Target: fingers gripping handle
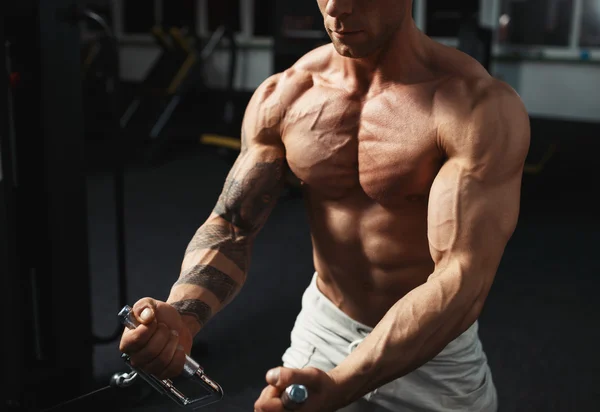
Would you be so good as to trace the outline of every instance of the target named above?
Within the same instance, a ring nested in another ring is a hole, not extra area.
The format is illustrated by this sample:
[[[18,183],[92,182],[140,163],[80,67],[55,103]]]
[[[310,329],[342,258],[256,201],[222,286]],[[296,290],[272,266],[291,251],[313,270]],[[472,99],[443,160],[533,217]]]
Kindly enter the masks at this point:
[[[129,362],[129,356],[124,354],[123,357],[131,369],[136,372],[153,387],[158,391],[168,396],[181,406],[190,407],[194,409],[219,401],[223,396],[223,391],[219,384],[207,376],[204,372],[203,368],[193,359],[187,355],[182,374],[183,376],[200,384],[208,394],[200,397],[193,398],[187,396],[173,385],[172,381],[167,379],[161,380],[134,367]],[[133,309],[129,306],[125,306],[121,310],[118,315],[123,325],[130,329],[135,329],[140,325],[133,313]]]
[[[133,309],[128,306],[123,307],[118,315],[124,325],[125,326],[130,329],[136,329],[140,324],[135,317],[133,313]],[[186,360],[182,374],[187,377],[193,377],[200,369],[201,371],[201,366],[194,360],[186,354]]]
[[[220,400],[223,396],[223,392],[220,386],[206,375],[200,365],[186,354],[186,360],[182,374],[187,377],[193,379],[199,379],[205,388],[213,393],[213,400],[203,398],[191,400],[174,387],[170,380],[159,380],[153,376],[149,375],[130,366],[136,372],[153,387],[158,391],[169,396],[177,403],[183,406],[192,405],[194,409]],[[297,410],[304,404],[308,397],[308,391],[304,385],[293,384],[286,388],[281,398],[285,409],[291,411]],[[130,329],[134,329],[138,327],[139,323],[135,317],[131,307],[126,306],[120,310],[118,315],[123,325]],[[127,362],[127,355],[124,355]]]

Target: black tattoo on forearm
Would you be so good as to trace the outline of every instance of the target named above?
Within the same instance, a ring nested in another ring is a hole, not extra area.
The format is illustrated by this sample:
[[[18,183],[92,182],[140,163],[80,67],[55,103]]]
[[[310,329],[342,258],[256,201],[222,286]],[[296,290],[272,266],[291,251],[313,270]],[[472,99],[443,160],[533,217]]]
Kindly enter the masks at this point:
[[[230,276],[211,266],[205,265],[197,265],[183,273],[175,285],[189,284],[202,287],[210,291],[218,298],[221,303],[226,302],[236,291],[238,287],[236,283]]]
[[[283,188],[283,181],[284,159],[278,159],[272,162],[258,163],[242,176],[235,167],[227,178],[224,188],[215,208],[214,212],[224,219],[239,228],[241,235],[255,235],[264,224]]]
[[[171,304],[181,315],[185,315],[194,317],[198,322],[202,327],[209,321],[212,316],[212,310],[208,304],[199,300],[195,299],[189,299],[171,303]]]
[[[196,251],[206,249],[217,250],[231,261],[245,273],[248,265],[249,249],[249,238],[241,236],[236,236],[235,232],[233,228],[222,225],[209,224],[203,226],[198,230],[188,246],[185,253],[186,255]]]

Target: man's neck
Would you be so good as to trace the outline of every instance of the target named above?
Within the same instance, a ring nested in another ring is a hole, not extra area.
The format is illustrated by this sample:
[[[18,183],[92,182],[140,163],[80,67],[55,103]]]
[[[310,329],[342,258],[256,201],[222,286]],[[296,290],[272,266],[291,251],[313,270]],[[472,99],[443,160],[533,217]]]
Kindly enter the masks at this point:
[[[429,45],[428,38],[417,28],[412,18],[400,27],[388,42],[377,52],[365,58],[355,58],[341,57],[342,70],[351,83],[356,83],[371,90],[385,87],[390,82],[405,84],[412,84],[422,77],[422,72],[427,66],[427,56]]]

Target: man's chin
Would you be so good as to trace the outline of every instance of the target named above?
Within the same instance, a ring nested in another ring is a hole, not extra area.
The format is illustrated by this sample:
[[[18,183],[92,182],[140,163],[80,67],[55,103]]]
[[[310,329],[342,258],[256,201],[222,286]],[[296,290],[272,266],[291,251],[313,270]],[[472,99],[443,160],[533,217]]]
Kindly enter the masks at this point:
[[[334,40],[332,43],[336,52],[340,55],[344,57],[356,59],[368,57],[368,53],[363,53],[365,52],[358,49],[359,48],[349,46],[345,44],[342,44]]]

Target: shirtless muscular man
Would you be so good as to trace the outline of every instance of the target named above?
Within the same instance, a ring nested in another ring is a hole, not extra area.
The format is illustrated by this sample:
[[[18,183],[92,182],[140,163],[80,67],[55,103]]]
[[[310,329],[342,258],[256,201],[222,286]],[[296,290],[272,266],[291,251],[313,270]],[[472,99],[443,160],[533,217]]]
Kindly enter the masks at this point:
[[[242,128],[242,150],[228,176],[213,212],[198,230],[185,253],[182,270],[166,302],[145,297],[134,304],[134,313],[144,325],[124,332],[120,347],[138,367],[163,378],[179,375],[195,334],[239,293],[245,281],[254,240],[274,206],[284,184],[286,167],[301,181],[313,243],[315,273],[302,298],[302,307],[291,333],[291,345],[283,355],[283,364],[266,373],[266,386],[253,408],[261,412],[284,411],[279,395],[291,383],[305,384],[310,395],[301,412],[359,411],[496,412],[498,396],[478,333],[478,320],[506,246],[515,229],[519,215],[521,180],[530,138],[529,117],[519,96],[506,84],[493,78],[478,62],[458,50],[436,43],[417,28],[412,18],[412,0],[317,0],[331,43],[311,51],[285,72],[272,75],[256,90],[246,110]]]

